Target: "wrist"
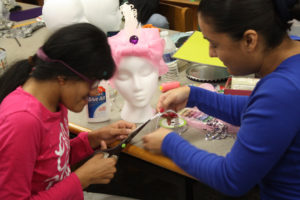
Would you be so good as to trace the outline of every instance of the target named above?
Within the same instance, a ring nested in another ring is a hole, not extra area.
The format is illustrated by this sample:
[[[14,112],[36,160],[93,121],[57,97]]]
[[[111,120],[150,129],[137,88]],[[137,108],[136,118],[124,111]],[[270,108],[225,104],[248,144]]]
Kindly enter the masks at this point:
[[[74,172],[79,180],[80,184],[81,184],[82,188],[83,189],[87,188],[90,184],[90,183],[89,179],[80,172],[80,169],[79,169]]]
[[[97,149],[100,145],[97,141],[96,137],[98,137],[94,134],[96,133],[90,132],[89,132],[87,136],[88,138],[89,143],[92,149]]]

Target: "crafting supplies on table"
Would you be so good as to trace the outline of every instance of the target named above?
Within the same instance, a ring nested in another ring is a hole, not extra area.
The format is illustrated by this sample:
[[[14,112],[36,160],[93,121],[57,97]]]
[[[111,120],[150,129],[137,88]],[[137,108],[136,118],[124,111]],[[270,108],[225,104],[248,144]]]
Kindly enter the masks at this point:
[[[206,140],[221,139],[223,139],[227,137],[234,137],[236,132],[238,132],[239,128],[240,127],[234,126],[221,120],[208,115],[201,111],[196,107],[192,107],[194,108],[185,108],[178,113],[182,118],[186,120],[187,124],[192,127],[206,131]],[[215,88],[212,84],[206,83],[202,84],[201,84],[197,87],[200,87],[210,91],[216,92]]]

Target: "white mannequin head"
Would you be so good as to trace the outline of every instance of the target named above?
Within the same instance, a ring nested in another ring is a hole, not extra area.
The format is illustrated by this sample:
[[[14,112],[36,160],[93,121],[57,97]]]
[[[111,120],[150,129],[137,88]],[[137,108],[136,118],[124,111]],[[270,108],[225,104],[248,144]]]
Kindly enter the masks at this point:
[[[121,14],[119,8],[119,0],[63,0],[45,0],[43,8],[43,15],[46,25],[49,30],[54,31],[64,26],[69,25],[75,23],[84,22],[88,22],[96,26],[105,32],[112,31],[117,31],[120,29],[121,19]]]
[[[124,98],[124,105],[121,112],[121,118],[128,121],[135,123],[141,123],[151,118],[154,114],[154,110],[151,106],[151,100],[157,88],[158,84],[158,79],[159,75],[158,68],[153,66],[151,62],[144,58],[135,56],[126,56],[128,57],[123,57],[120,63],[114,79],[114,85],[119,92]]]
[[[111,85],[117,88],[120,94],[124,97],[125,101],[121,114],[121,118],[128,121],[136,123],[141,123],[146,121],[154,115],[154,109],[152,108],[150,103],[158,84],[158,76],[164,74],[168,71],[168,67],[162,58],[165,44],[164,40],[160,37],[159,30],[155,28],[140,28],[136,19],[137,13],[133,6],[125,3],[120,7],[125,19],[125,24],[124,29],[114,36],[108,38],[112,53],[116,66],[116,72],[110,80]]]

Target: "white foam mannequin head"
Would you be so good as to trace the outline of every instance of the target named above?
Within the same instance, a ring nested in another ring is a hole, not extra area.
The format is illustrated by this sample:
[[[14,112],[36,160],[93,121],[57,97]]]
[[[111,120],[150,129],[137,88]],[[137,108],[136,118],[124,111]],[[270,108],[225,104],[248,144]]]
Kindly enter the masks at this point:
[[[50,31],[54,31],[64,26],[76,23],[85,22],[91,23],[99,28],[105,32],[112,31],[116,31],[120,30],[121,18],[121,14],[119,8],[119,0],[63,0],[45,0],[43,8],[43,16],[47,27]]]
[[[81,0],[82,2],[85,15],[86,18],[90,23],[95,25],[100,28],[106,32],[111,31],[118,31],[120,30],[121,20],[122,16],[119,7],[119,0],[101,0],[101,3],[99,3],[99,0]]]
[[[153,64],[148,60],[144,58],[135,56],[127,56],[122,58],[116,72],[114,80],[114,85],[124,99],[124,104],[121,113],[121,118],[124,120],[135,123],[141,123],[146,121],[154,115],[154,109],[151,105],[151,100],[158,86],[158,68],[153,66]]]

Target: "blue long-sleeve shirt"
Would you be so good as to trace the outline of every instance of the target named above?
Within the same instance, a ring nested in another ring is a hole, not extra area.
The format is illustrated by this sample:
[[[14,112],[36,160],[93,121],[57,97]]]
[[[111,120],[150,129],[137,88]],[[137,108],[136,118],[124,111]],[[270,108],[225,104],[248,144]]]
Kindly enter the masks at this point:
[[[232,124],[240,126],[236,141],[231,150],[225,157],[216,155],[197,148],[193,146],[175,133],[168,134],[163,141],[162,148],[163,153],[174,161],[181,168],[196,178],[223,193],[232,196],[239,196],[244,194],[256,184],[260,185],[261,199],[300,199],[300,81],[300,53],[287,59],[280,64],[275,71],[260,80],[252,93],[250,97],[218,94],[200,88],[192,87],[187,106],[190,107],[196,106],[205,113],[214,116]]]

